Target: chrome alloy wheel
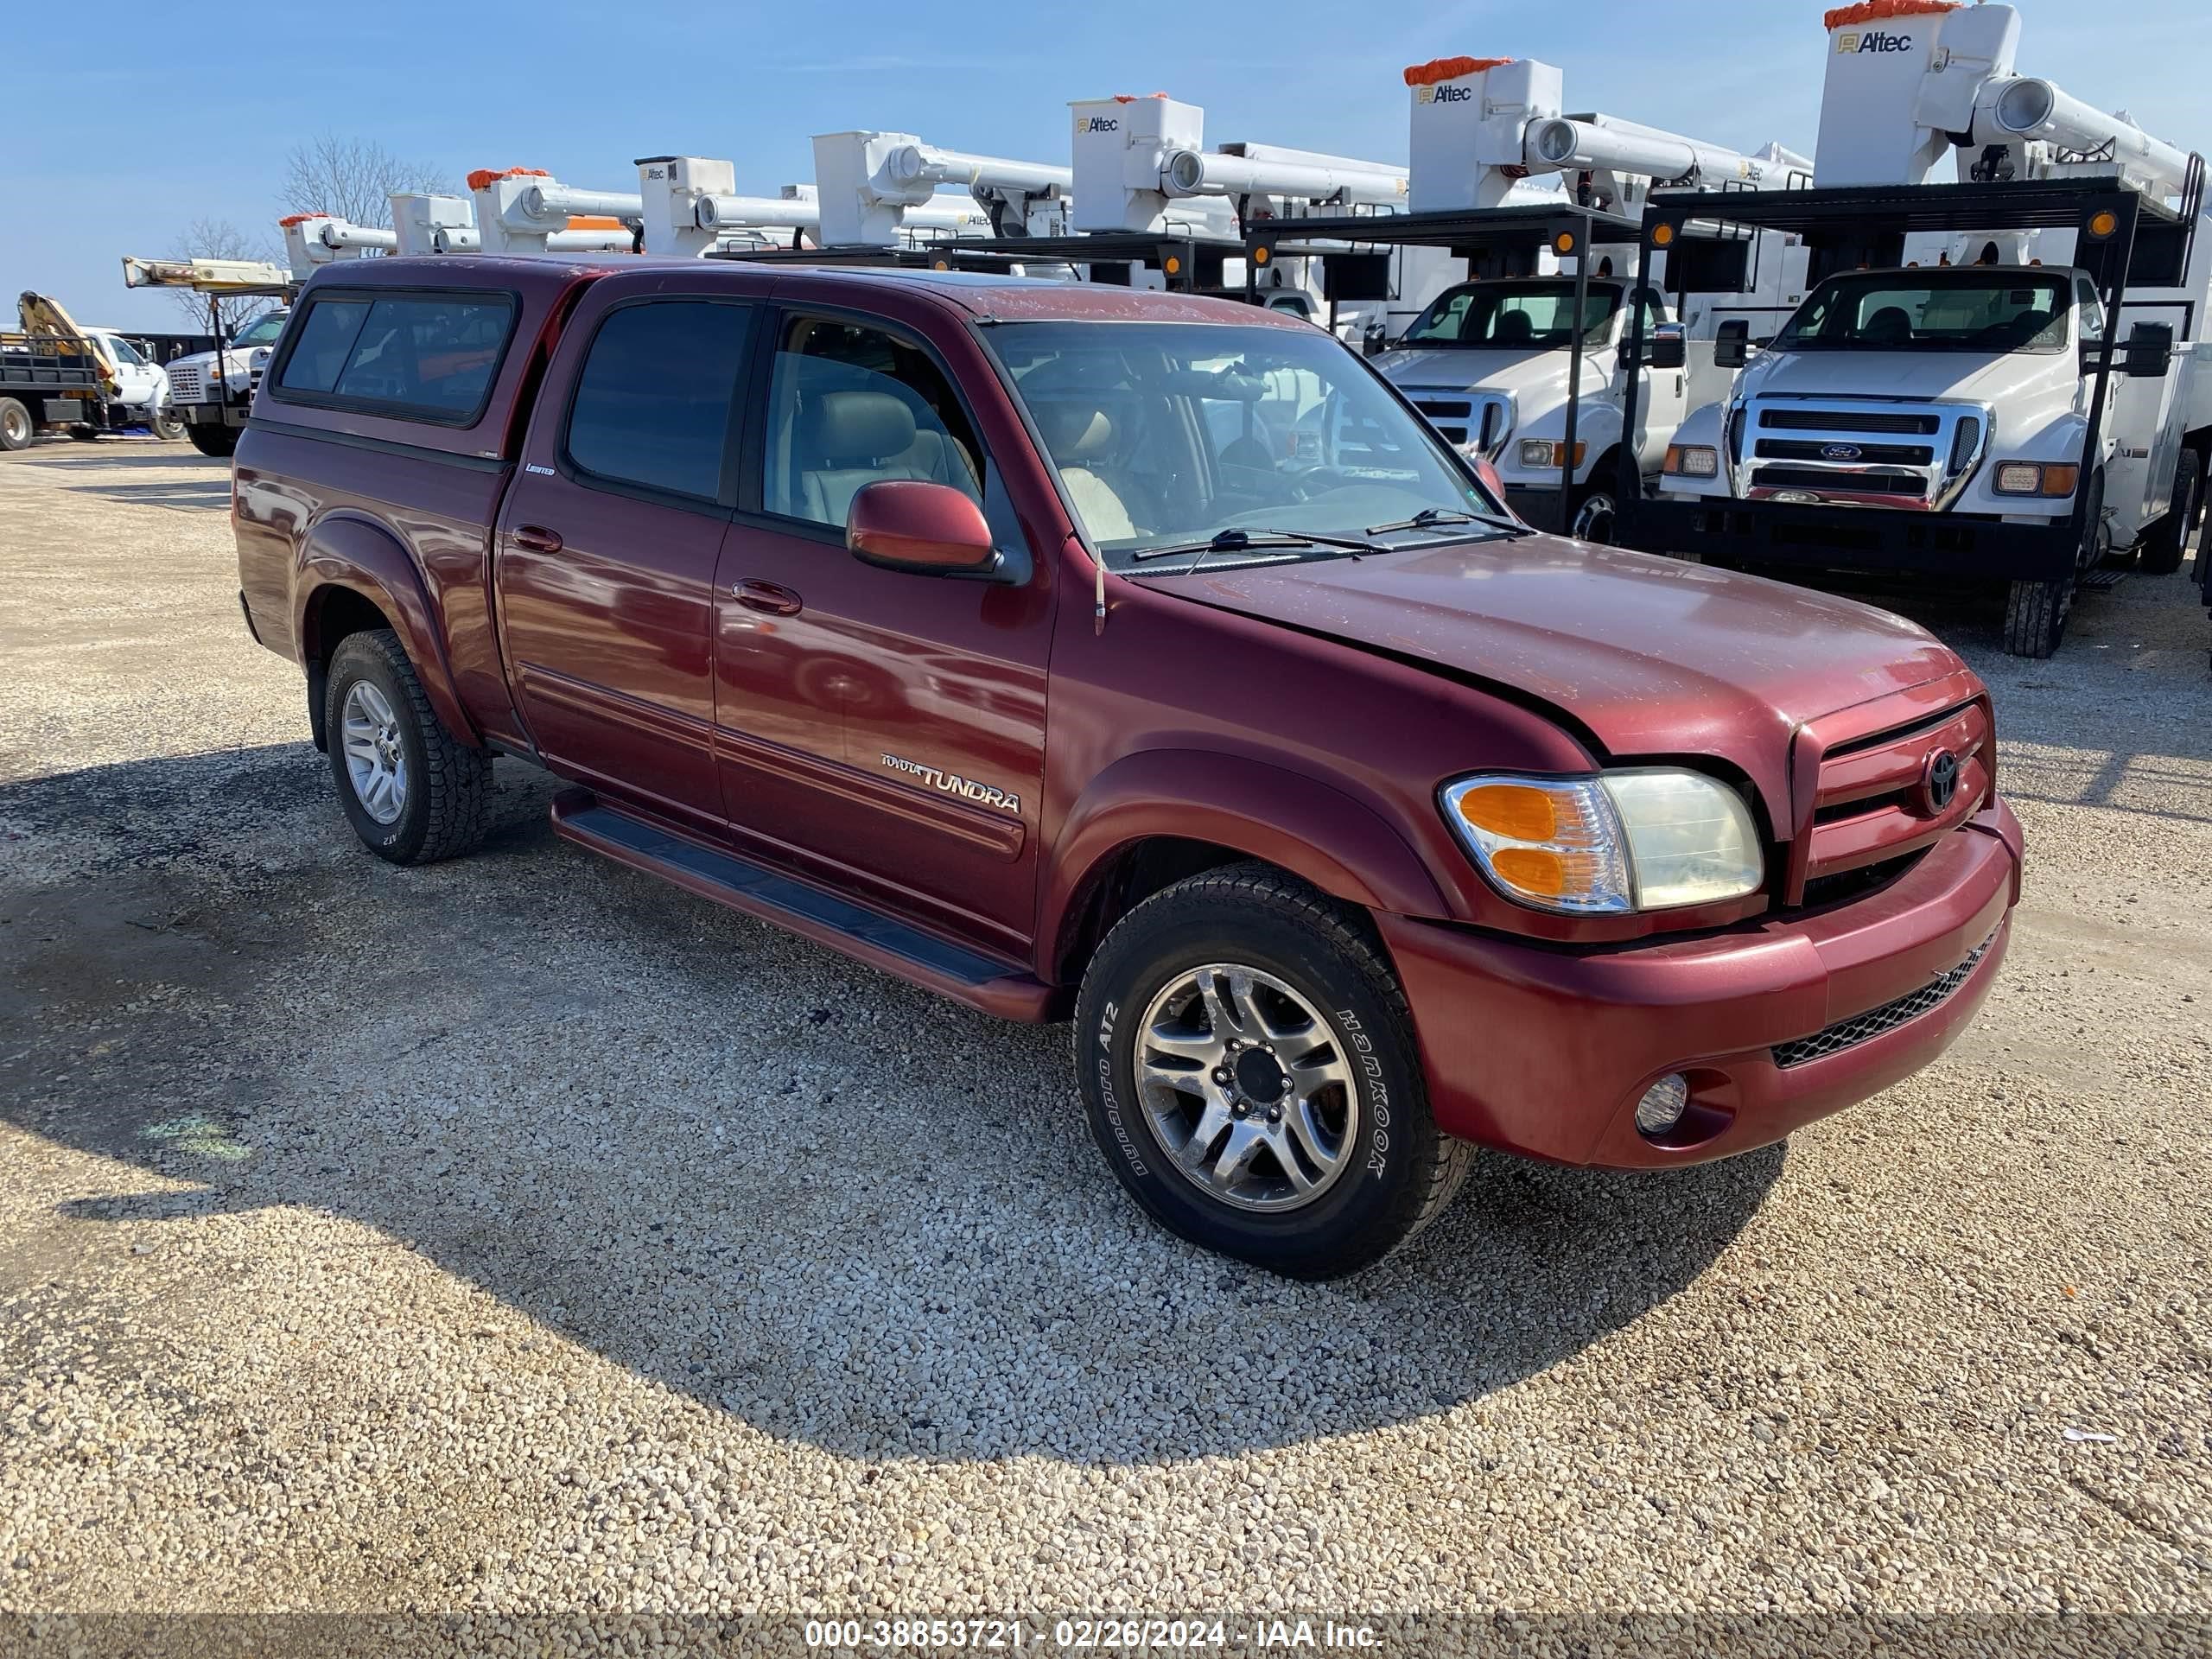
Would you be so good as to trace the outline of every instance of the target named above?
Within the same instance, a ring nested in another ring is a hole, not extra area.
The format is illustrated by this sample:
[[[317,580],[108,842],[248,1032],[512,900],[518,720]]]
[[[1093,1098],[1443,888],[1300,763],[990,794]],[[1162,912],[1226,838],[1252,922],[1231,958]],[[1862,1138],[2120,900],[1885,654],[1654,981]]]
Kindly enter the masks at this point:
[[[357,680],[348,689],[342,705],[340,741],[350,783],[362,808],[379,824],[397,822],[406,806],[409,783],[404,750],[397,716],[382,690],[368,680]]]
[[[1297,1209],[1322,1197],[1349,1167],[1359,1124],[1360,1099],[1350,1056],[1336,1030],[1299,992],[1270,974],[1240,965],[1214,963],[1175,976],[1152,1001],[1136,1032],[1134,1073],[1146,1123],[1174,1167],[1210,1196],[1238,1209],[1274,1213]]]
[[[1574,512],[1569,532],[1574,539],[1611,543],[1613,538],[1614,500],[1608,492],[1595,492],[1586,497]]]

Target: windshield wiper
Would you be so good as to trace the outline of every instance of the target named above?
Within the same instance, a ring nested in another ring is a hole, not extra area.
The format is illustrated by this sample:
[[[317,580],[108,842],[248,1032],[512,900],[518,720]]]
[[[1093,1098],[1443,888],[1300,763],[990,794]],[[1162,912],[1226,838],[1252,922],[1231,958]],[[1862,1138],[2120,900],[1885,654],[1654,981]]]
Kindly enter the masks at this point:
[[[1390,550],[1371,541],[1289,530],[1230,528],[1220,531],[1205,543],[1188,543],[1145,550],[1131,555],[1134,563],[1190,552],[1197,556],[1177,574],[1188,574],[1197,569],[1209,556],[1218,551],[1237,551],[1273,547],[1315,546],[1343,550],[1356,558],[1363,555],[1388,553]]]
[[[1371,536],[1416,530],[1446,529],[1466,524],[1478,524],[1515,535],[1534,535],[1532,528],[1512,519],[1456,509],[1426,508],[1408,519],[1367,528],[1366,534]]]

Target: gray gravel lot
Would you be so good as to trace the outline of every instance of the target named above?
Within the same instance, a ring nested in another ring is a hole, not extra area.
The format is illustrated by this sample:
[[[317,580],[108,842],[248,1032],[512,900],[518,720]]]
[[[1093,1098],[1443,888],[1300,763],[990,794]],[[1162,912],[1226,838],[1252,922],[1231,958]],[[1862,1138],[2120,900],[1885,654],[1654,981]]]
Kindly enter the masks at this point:
[[[1536,1616],[1664,1609],[2016,1626],[2023,1615],[2131,1614],[2212,1624],[2212,631],[2176,578],[2087,600],[2056,661],[2005,659],[1982,612],[1916,607],[1996,687],[2005,784],[2028,829],[2033,868],[2012,960],[1978,1025],[1929,1072],[1766,1154],[1664,1178],[1568,1172],[1488,1158],[1443,1222],[1381,1270],[1329,1287],[1275,1282],[1166,1238],[1123,1200],[1085,1135],[1061,1029],[1005,1027],[555,841],[544,779],[504,762],[497,832],[473,860],[399,872],[358,849],[309,744],[299,677],[240,626],[223,464],[144,442],[39,446],[0,465],[0,1611],[838,1611],[1522,1610]]]

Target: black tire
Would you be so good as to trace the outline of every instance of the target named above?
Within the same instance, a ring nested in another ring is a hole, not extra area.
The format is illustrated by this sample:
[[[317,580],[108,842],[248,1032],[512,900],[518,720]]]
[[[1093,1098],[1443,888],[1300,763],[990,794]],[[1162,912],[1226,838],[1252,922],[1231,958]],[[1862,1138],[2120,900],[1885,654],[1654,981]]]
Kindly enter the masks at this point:
[[[96,442],[101,435],[99,429],[86,424],[73,424],[67,429],[67,435],[72,440],[86,442]]]
[[[2014,582],[2010,586],[2005,620],[2005,649],[2011,655],[2044,660],[2054,655],[2063,639],[2076,593],[2080,572],[2097,563],[2103,547],[2101,511],[2104,480],[2101,473],[2089,482],[2081,548],[2077,550],[2074,569],[2061,578],[2037,582]]]
[[[239,429],[217,423],[189,423],[187,428],[187,435],[193,447],[201,454],[211,457],[227,458],[235,452]]]
[[[1618,537],[1617,494],[1613,475],[1618,464],[1618,458],[1611,451],[1592,471],[1591,480],[1575,492],[1573,509],[1569,517],[1568,534],[1586,542],[1603,545],[1617,545]]]
[[[328,758],[342,807],[358,836],[371,851],[398,865],[423,864],[461,855],[480,844],[489,824],[493,757],[456,741],[440,722],[395,632],[382,629],[348,635],[333,653],[327,680],[325,710]],[[364,680],[373,685],[393,712],[407,779],[404,798],[393,822],[381,823],[362,802],[348,769],[344,739],[344,713],[351,688]]]
[[[17,451],[29,448],[35,437],[36,428],[27,405],[14,397],[0,397],[0,451]]]
[[[1203,873],[1157,893],[1126,914],[1109,932],[1086,972],[1076,1012],[1077,1068],[1093,1135],[1118,1178],[1141,1207],[1166,1229],[1198,1245],[1294,1278],[1324,1279],[1353,1272],[1379,1261],[1441,1212],[1458,1189],[1473,1158],[1472,1146],[1441,1135],[1432,1117],[1409,1013],[1393,970],[1357,914],[1268,865],[1245,863]],[[1179,1171],[1147,1118],[1136,1084],[1136,1033],[1148,1007],[1177,977],[1209,963],[1234,963],[1278,978],[1322,1014],[1325,1040],[1338,1049],[1355,1080],[1359,1111],[1344,1141],[1342,1173],[1301,1207],[1274,1211],[1239,1210]]]
[[[2184,450],[2177,469],[2169,512],[2152,528],[2143,542],[2139,561],[2139,569],[2146,575],[2166,575],[2179,570],[2184,557],[2190,528],[2195,518],[2201,485],[2199,457],[2193,451]]]
[[[164,442],[176,442],[187,436],[187,424],[172,410],[164,409],[155,413],[149,419],[149,425],[155,437]]]

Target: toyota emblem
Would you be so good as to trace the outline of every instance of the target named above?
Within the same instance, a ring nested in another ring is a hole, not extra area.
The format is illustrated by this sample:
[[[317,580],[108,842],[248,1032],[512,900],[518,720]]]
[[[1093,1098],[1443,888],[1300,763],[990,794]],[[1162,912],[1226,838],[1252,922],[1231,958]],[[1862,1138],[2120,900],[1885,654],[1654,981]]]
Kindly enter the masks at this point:
[[[1860,446],[1850,443],[1833,442],[1823,446],[1821,452],[1822,460],[1838,462],[1855,461],[1862,458],[1863,451]]]
[[[1956,755],[1947,748],[1933,753],[1927,761],[1922,780],[1922,790],[1927,813],[1931,816],[1941,814],[1950,805],[1956,794],[1959,782],[1960,763]]]

